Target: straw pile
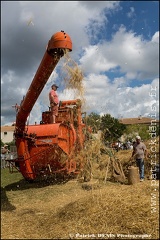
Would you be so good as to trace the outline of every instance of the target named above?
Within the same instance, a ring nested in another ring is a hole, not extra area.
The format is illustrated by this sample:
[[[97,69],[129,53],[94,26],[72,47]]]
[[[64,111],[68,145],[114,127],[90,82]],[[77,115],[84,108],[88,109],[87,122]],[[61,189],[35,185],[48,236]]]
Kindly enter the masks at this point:
[[[84,178],[84,181],[88,181],[91,179],[98,179],[98,181],[105,181],[109,179],[115,181],[125,182],[125,177],[122,169],[120,160],[116,158],[116,157],[111,149],[105,147],[101,140],[97,139],[91,139],[86,142],[85,147],[84,149],[83,149],[79,152],[77,154],[74,158],[77,162],[81,161],[82,165],[83,166],[82,171],[79,176]],[[115,173],[115,169],[118,175],[119,173],[119,181],[117,178],[114,173]]]
[[[146,181],[135,185],[124,185],[107,182],[107,184],[101,184],[101,188],[89,191],[85,191],[81,188],[81,184],[73,181],[67,183],[62,185],[52,185],[41,188],[29,187],[24,190],[21,182],[18,189],[7,192],[8,199],[16,209],[12,211],[11,210],[2,212],[2,239],[100,239],[113,239],[118,238],[117,234],[128,235],[131,237],[118,237],[123,239],[135,239],[135,235],[140,235],[136,239],[141,239],[143,235],[147,234],[149,237],[142,239],[158,239],[159,229],[159,210],[158,206],[159,202],[158,187],[156,192],[153,192],[150,181]],[[151,197],[153,193],[155,193],[155,212],[152,212]],[[90,235],[90,237],[76,237],[77,233],[82,234]],[[109,237],[98,237],[98,234],[113,234]],[[9,190],[9,185],[7,189]]]
[[[132,153],[132,149],[128,150],[121,150],[117,152],[113,151],[112,149],[108,148],[107,149],[101,141],[101,140],[94,138],[92,138],[86,142],[85,146],[86,147],[79,152],[78,152],[74,159],[78,162],[81,161],[85,167],[83,172],[82,172],[80,176],[82,176],[87,175],[87,176],[91,175],[91,179],[97,179],[100,181],[104,181],[108,180],[113,181],[118,181],[113,175],[113,169],[114,165],[117,168],[115,164],[119,166],[119,171],[122,168],[125,176],[126,178],[125,182],[127,182],[128,174],[128,170],[130,166],[136,166],[136,162],[133,158],[133,161],[129,161]],[[145,179],[150,179],[151,177],[151,170],[154,166],[151,165],[151,154],[153,155],[150,150],[149,145],[149,140],[146,144],[148,151],[149,156],[145,161]],[[158,164],[159,155],[159,151],[158,140],[156,145],[157,153],[156,151],[157,161]],[[113,161],[114,159],[114,163],[113,165]]]
[[[158,230],[159,232],[158,222],[159,214],[158,205],[155,213],[151,213],[150,207],[151,205],[150,201],[151,191],[150,187],[146,185],[146,186],[137,185],[129,187],[127,186],[109,186],[105,189],[99,190],[95,190],[94,193],[92,192],[91,196],[72,203],[66,206],[59,212],[57,217],[57,221],[60,226],[63,222],[63,227],[70,230],[69,232],[73,233],[94,234],[97,236],[97,233],[108,233],[113,234],[113,237],[109,237],[109,239],[115,239],[118,234],[133,235],[133,237],[128,237],[124,239],[134,239],[134,235],[139,235],[141,236],[146,234],[150,235],[149,239],[158,239]],[[158,203],[158,192],[157,194],[157,205]],[[65,236],[67,238],[67,232]],[[139,239],[142,237],[136,237]]]
[[[96,233],[101,228],[101,232],[105,232],[106,228],[109,233],[121,233],[140,234],[146,234],[144,233],[152,234],[152,229],[148,232],[148,228],[151,223],[156,225],[157,220],[155,215],[151,216],[148,206],[150,202],[150,200],[143,197],[147,195],[146,191],[142,198],[141,193],[142,188],[138,187],[127,189],[129,188],[121,188],[122,192],[119,192],[120,187],[112,187],[112,191],[110,188],[105,190],[100,194],[94,195],[86,201],[82,202],[82,206],[79,207],[83,209],[85,205],[85,211],[87,216],[89,216],[88,219],[82,217],[81,222],[84,223],[84,232],[92,232]],[[87,223],[90,223],[89,230],[87,224]],[[142,226],[142,222],[145,224]],[[155,229],[155,226],[152,228]],[[128,191],[126,194],[126,190]],[[137,218],[134,217],[137,216]],[[92,221],[89,220],[92,219]]]
[[[91,164],[92,176],[92,180],[98,181],[99,187],[90,189],[90,191],[82,187],[84,183],[75,180],[60,184],[54,184],[43,186],[30,185],[23,181],[16,182],[6,187],[6,197],[1,199],[7,204],[11,203],[15,210],[2,211],[2,239],[92,239],[114,239],[118,238],[127,239],[159,239],[159,188],[157,180],[156,186],[152,186],[151,181],[146,179],[142,182],[132,185],[117,183],[109,181],[104,182],[105,174],[108,161],[110,157],[108,154],[104,154],[101,150],[102,146],[100,141],[96,140],[90,140],[90,144],[87,145],[86,151],[80,152],[82,158],[88,159]],[[120,159],[123,166],[127,166],[132,150],[125,150],[114,153]],[[97,234],[102,234],[101,237]]]

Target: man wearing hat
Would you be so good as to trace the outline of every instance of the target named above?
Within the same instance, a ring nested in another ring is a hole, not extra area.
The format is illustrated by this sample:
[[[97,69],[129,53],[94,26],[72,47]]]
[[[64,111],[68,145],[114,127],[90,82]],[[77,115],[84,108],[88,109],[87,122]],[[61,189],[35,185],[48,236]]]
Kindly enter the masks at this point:
[[[58,114],[58,109],[59,101],[58,96],[56,91],[58,87],[56,84],[53,84],[51,87],[51,91],[49,93],[49,97],[51,112],[51,118],[50,123],[55,123],[55,119]]]
[[[144,157],[147,157],[147,150],[146,146],[142,141],[141,143],[141,138],[140,136],[136,136],[136,141],[134,145],[133,146],[133,150],[131,158],[132,159],[134,155],[136,159],[136,164],[139,169],[140,179],[141,183],[144,179]]]

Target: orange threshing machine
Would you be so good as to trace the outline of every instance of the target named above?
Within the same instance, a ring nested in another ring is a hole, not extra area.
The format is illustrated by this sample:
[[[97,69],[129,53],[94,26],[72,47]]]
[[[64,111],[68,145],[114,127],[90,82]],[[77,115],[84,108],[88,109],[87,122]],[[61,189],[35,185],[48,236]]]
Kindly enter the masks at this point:
[[[50,107],[48,111],[42,113],[42,120],[39,124],[31,125],[26,124],[29,115],[37,99],[44,87],[52,72],[59,61],[64,54],[66,50],[72,51],[72,42],[68,34],[63,31],[54,34],[49,41],[46,51],[25,97],[21,103],[17,112],[14,136],[17,150],[17,159],[12,160],[12,164],[14,162],[25,179],[31,181],[42,176],[48,176],[55,173],[60,173],[68,175],[73,173],[74,174],[78,173],[83,167],[82,161],[76,161],[74,158],[77,152],[83,149],[86,138],[86,133],[87,129],[82,120],[81,103],[80,99],[64,101],[60,102],[58,115],[56,119],[56,123],[50,123]]]

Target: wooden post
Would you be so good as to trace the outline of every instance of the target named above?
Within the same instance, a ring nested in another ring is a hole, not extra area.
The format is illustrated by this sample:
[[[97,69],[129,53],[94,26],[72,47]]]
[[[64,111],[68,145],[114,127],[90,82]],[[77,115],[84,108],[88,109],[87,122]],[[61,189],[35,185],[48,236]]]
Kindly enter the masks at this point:
[[[106,183],[108,172],[109,165],[110,163],[111,157],[110,157],[108,162],[105,176],[104,182]]]

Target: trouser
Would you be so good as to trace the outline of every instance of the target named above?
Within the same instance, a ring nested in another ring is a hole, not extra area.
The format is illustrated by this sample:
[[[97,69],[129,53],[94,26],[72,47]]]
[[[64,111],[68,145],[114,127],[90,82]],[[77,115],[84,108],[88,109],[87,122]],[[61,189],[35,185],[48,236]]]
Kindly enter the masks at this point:
[[[136,164],[139,169],[140,179],[144,179],[144,161],[141,157],[141,159],[136,159]]]
[[[6,167],[6,163],[5,158],[2,153],[1,155],[1,168],[5,168]]]

